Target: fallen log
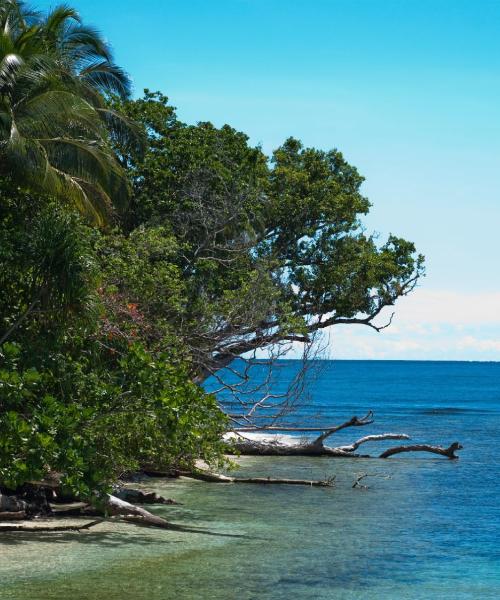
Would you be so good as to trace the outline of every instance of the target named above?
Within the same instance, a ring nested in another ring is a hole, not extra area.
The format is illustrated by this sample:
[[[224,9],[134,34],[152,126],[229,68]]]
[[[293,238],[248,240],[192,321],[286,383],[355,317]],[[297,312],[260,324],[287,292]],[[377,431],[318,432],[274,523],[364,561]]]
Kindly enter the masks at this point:
[[[401,446],[389,449],[382,453],[379,457],[384,459],[399,453],[413,452],[417,452],[421,451],[433,453],[444,456],[450,459],[456,459],[460,458],[454,453],[458,450],[463,449],[463,446],[457,442],[453,442],[447,449],[440,446],[436,446],[424,444]]]
[[[141,524],[168,529],[176,529],[177,527],[163,518],[153,514],[146,510],[136,506],[126,501],[120,499],[112,495],[108,494],[105,503],[106,510],[109,514],[122,517],[126,520],[134,522],[140,522]]]
[[[234,432],[235,437],[231,440],[239,453],[246,455],[275,456],[320,456],[349,457],[360,456],[341,448],[334,448],[325,445],[325,440],[336,432],[349,427],[365,426],[373,423],[373,412],[369,411],[364,417],[360,418],[356,416],[341,424],[325,428],[301,427],[282,427],[250,428],[243,428]],[[244,434],[259,432],[257,431],[301,432],[320,431],[320,435],[312,440],[306,439],[296,439],[289,437],[284,443],[278,434],[274,439],[252,438]]]
[[[242,537],[238,535],[211,532],[201,528],[193,527],[174,524],[141,508],[119,499],[109,494],[106,499],[106,505],[110,514],[118,516],[124,520],[138,525],[158,527],[164,529],[185,532],[190,532],[208,535],[217,535],[233,537]]]
[[[250,439],[241,437],[234,445],[239,454],[251,456],[320,456],[349,457],[358,456],[351,453],[321,445],[318,445],[308,441],[300,441],[292,445],[291,443],[282,443],[278,440],[263,441]]]
[[[332,487],[335,477],[332,477],[325,480],[306,480],[298,479],[276,478],[265,477],[243,478],[236,477],[213,473],[205,471],[176,471],[177,475],[207,482],[220,483],[241,483],[291,485],[302,485],[318,487]]]
[[[56,517],[67,517],[83,515],[84,514],[88,516],[86,512],[90,507],[89,503],[83,502],[72,502],[65,504],[59,504],[51,503],[50,506],[51,510],[51,514]]]
[[[366,436],[357,440],[351,444],[337,447],[333,447],[325,446],[323,442],[324,438],[318,442],[318,438],[312,441],[297,439],[296,441],[289,439],[284,443],[280,438],[263,440],[246,438],[237,432],[238,436],[235,445],[240,454],[247,455],[274,456],[328,456],[340,458],[369,458],[370,456],[366,454],[355,454],[355,452],[362,444],[387,440],[405,440],[412,439],[408,435],[400,433],[386,433]]]
[[[359,454],[354,452],[363,444],[388,440],[405,440],[412,439],[407,434],[399,433],[386,433],[365,436],[350,444],[336,447],[325,446],[325,442],[331,435],[345,428],[369,425],[374,422],[373,412],[369,411],[364,417],[360,418],[356,416],[341,424],[325,428],[271,426],[273,427],[245,427],[233,432],[229,438],[238,452],[243,455],[278,456],[328,456],[341,458],[372,458],[367,454]],[[402,452],[425,451],[446,456],[451,459],[458,459],[454,452],[463,447],[456,442],[448,448],[423,444],[408,446],[401,446],[389,449],[378,456],[383,459]],[[321,431],[320,435],[313,440],[281,435],[277,433],[267,437],[267,432],[309,432],[311,431]]]

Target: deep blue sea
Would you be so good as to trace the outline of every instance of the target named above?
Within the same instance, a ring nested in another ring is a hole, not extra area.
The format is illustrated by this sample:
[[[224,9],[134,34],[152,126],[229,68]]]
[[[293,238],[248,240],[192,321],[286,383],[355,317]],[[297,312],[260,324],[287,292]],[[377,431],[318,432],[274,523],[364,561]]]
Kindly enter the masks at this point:
[[[244,458],[238,474],[316,478],[337,475],[334,488],[208,484],[189,480],[148,482],[145,486],[181,500],[184,505],[154,509],[173,521],[205,528],[203,533],[184,533],[135,528],[118,524],[79,534],[4,536],[0,550],[0,599],[124,599],[201,599],[462,600],[491,600],[500,598],[500,474],[498,455],[500,447],[500,363],[376,361],[327,361],[322,364],[292,421],[335,423],[374,410],[374,425],[344,430],[331,438],[331,445],[345,444],[369,433],[400,432],[412,435],[412,441],[446,445],[456,440],[464,446],[457,461],[425,453],[398,455],[386,460],[279,457]],[[291,380],[299,362],[281,362],[276,390]],[[377,455],[393,442],[363,445],[362,452]],[[367,473],[367,489],[351,488],[359,473]]]

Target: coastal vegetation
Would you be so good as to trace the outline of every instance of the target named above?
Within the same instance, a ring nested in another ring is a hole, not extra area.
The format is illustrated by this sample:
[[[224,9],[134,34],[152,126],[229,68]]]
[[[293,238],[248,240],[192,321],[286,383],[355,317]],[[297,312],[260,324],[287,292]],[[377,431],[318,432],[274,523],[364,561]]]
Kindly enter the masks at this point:
[[[11,492],[55,474],[64,491],[76,497],[96,500],[122,476],[147,466],[158,471],[192,472],[199,458],[215,468],[224,464],[227,447],[223,434],[231,429],[277,427],[289,404],[284,397],[261,400],[247,390],[257,352],[272,362],[294,345],[303,347],[307,358],[324,329],[341,324],[365,325],[380,330],[390,323],[378,321],[384,310],[412,291],[423,272],[423,260],[412,243],[392,234],[385,242],[366,232],[361,221],[371,206],[361,190],[363,178],[338,150],[318,150],[290,137],[269,157],[244,134],[227,125],[219,128],[205,121],[192,125],[181,122],[163,93],[146,91],[141,98],[132,98],[129,77],[114,62],[111,50],[98,32],[84,23],[73,9],[63,6],[40,15],[18,0],[0,0],[0,489]],[[231,410],[201,385],[212,376],[238,401],[238,411]]]

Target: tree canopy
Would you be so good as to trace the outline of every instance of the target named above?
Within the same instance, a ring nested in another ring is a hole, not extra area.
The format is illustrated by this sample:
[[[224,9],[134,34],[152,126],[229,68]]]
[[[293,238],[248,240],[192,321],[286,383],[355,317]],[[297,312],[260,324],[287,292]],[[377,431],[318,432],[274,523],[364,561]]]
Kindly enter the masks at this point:
[[[133,202],[126,217],[126,228],[133,231],[160,225],[168,228],[178,249],[169,258],[180,272],[184,291],[180,314],[173,316],[177,331],[189,348],[198,373],[202,379],[230,364],[235,358],[257,349],[293,341],[308,343],[315,332],[337,324],[361,324],[380,329],[375,320],[382,310],[412,290],[423,271],[423,258],[416,254],[413,243],[392,235],[382,244],[364,231],[360,218],[369,211],[370,203],[360,190],[363,179],[337,150],[324,151],[306,147],[291,137],[268,158],[259,148],[249,146],[247,136],[226,125],[219,129],[208,123],[189,125],[179,122],[164,95],[147,92],[143,99],[123,102],[121,108],[129,118],[141,123],[148,138],[148,151],[141,157],[119,151],[127,165],[133,188]]]
[[[16,0],[0,1],[0,486],[13,488],[52,471],[60,472],[67,487],[84,497],[114,482],[121,474],[145,464],[192,467],[198,457],[215,464],[223,461],[222,433],[231,426],[217,399],[201,386],[211,375],[226,384],[221,373],[230,368],[234,394],[242,393],[257,352],[281,357],[292,344],[303,345],[307,356],[321,330],[340,324],[364,325],[380,330],[388,323],[378,321],[384,309],[412,291],[423,272],[423,260],[411,242],[392,235],[383,243],[365,231],[361,220],[371,207],[361,188],[364,179],[339,151],[308,148],[291,136],[269,157],[246,136],[228,125],[217,127],[207,121],[192,125],[181,122],[163,94],[146,91],[143,98],[130,99],[130,80],[113,61],[111,50],[97,31],[83,23],[75,11],[64,5],[42,16]],[[244,400],[235,421],[251,424],[257,405],[247,408]]]
[[[63,5],[44,15],[32,11],[23,3],[16,0],[0,0],[0,159],[0,171],[43,192],[48,192],[73,203],[82,212],[101,224],[112,206],[121,206],[127,201],[129,192],[124,174],[111,148],[110,135],[131,140],[134,131],[129,123],[106,106],[105,97],[112,93],[124,98],[130,94],[130,79],[114,62],[110,49],[96,30],[83,24],[75,10]]]

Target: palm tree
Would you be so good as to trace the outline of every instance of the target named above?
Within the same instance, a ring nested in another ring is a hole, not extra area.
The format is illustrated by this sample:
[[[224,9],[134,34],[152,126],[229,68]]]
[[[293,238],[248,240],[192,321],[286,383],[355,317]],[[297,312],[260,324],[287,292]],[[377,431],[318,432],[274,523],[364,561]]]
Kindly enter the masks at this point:
[[[112,95],[127,97],[130,92],[130,79],[113,61],[111,51],[97,31],[82,24],[77,13],[69,7],[61,6],[44,16],[30,10],[20,0],[0,0],[0,172],[13,178],[23,186],[47,192],[72,202],[80,211],[99,223],[104,223],[110,207],[124,202],[129,194],[126,179],[110,145],[110,134],[133,140],[133,128],[122,116],[106,107],[106,97]]]

